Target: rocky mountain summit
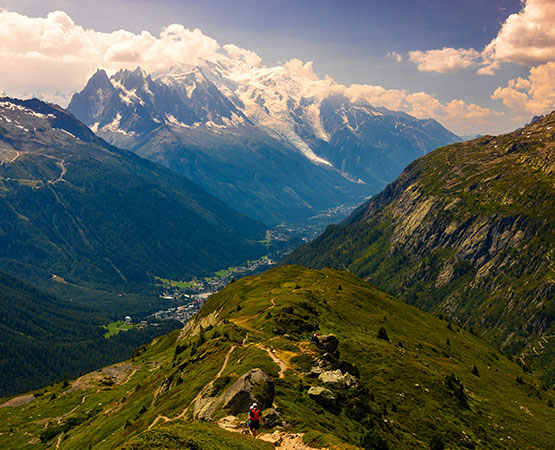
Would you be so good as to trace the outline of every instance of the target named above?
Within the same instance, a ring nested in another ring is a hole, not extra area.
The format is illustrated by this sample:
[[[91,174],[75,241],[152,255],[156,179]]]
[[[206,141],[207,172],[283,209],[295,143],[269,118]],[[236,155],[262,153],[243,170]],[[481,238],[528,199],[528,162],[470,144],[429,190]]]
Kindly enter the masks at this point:
[[[166,72],[149,75],[141,69],[120,71],[110,77],[101,69],[92,77],[82,91],[74,95],[68,109],[100,136],[113,144],[133,151],[185,175],[228,204],[268,223],[299,220],[340,204],[358,201],[377,192],[398,175],[408,163],[438,146],[456,141],[457,137],[433,120],[419,120],[406,114],[374,107],[363,99],[349,98],[337,91],[333,83],[308,79],[283,67],[262,68],[208,61],[199,66],[176,65]]]
[[[493,341],[533,367],[541,368],[548,379],[555,380],[555,368],[548,356],[553,348],[555,292],[555,113],[551,113],[516,131],[495,137],[488,136],[438,149],[411,164],[398,179],[377,196],[359,208],[342,225],[332,226],[318,239],[290,255],[286,260],[316,267],[331,265],[347,269],[396,294],[409,303],[440,313],[483,332]]]

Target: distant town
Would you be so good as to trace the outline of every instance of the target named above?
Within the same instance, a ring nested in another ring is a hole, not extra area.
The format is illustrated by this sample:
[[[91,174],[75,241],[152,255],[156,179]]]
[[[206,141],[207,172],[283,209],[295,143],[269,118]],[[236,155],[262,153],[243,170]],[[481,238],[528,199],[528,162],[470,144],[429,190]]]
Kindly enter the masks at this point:
[[[238,267],[232,267],[215,272],[212,277],[198,278],[187,281],[177,281],[156,277],[156,285],[160,290],[159,297],[163,303],[161,309],[147,318],[148,322],[153,323],[168,320],[176,320],[182,323],[186,322],[196,313],[209,297],[223,288],[233,281],[246,276],[260,273],[272,267],[294,248],[312,240],[322,233],[329,224],[340,222],[352,212],[356,205],[341,205],[310,218],[308,222],[298,225],[279,225],[267,231],[265,239],[271,251],[257,260],[246,262]],[[131,322],[131,317],[126,317],[126,322]]]

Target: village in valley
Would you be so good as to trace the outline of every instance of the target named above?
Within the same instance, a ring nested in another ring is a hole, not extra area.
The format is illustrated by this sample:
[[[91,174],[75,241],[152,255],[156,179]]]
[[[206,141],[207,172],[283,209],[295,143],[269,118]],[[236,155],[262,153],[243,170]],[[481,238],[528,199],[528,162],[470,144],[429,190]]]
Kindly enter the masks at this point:
[[[330,223],[339,222],[353,210],[355,205],[345,204],[328,210],[312,217],[305,223],[285,225],[281,224],[267,230],[265,240],[267,244],[272,251],[256,260],[246,262],[240,266],[232,267],[215,272],[212,277],[198,278],[187,281],[179,281],[156,277],[154,286],[160,301],[160,309],[135,325],[141,326],[147,323],[153,324],[168,320],[174,320],[185,323],[196,313],[209,297],[235,280],[245,276],[258,274],[276,265],[276,261],[280,261],[290,250],[317,237]],[[124,319],[127,324],[135,323],[135,318],[128,316]]]

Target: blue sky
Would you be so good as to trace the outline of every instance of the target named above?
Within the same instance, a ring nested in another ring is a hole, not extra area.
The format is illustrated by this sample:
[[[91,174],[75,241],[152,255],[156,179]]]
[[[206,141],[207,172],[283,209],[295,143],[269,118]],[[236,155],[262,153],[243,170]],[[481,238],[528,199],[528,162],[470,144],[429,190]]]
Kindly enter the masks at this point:
[[[436,108],[437,119],[459,132],[493,133],[508,130],[530,118],[534,112],[543,113],[555,107],[551,99],[543,103],[534,99],[533,80],[528,87],[516,82],[510,87],[511,80],[528,80],[531,68],[540,67],[537,78],[550,78],[553,59],[555,26],[544,23],[541,32],[549,36],[546,55],[536,61],[524,61],[513,41],[516,31],[508,28],[505,38],[497,45],[493,62],[497,65],[489,75],[476,73],[487,64],[479,54],[498,36],[508,17],[519,12],[521,25],[535,16],[524,14],[526,7],[545,8],[548,20],[554,0],[464,0],[364,1],[236,0],[232,2],[219,0],[189,1],[163,0],[99,0],[92,2],[53,0],[0,0],[0,7],[27,17],[45,17],[51,11],[62,10],[79,26],[108,34],[120,28],[138,34],[145,30],[156,36],[169,24],[178,23],[189,29],[197,28],[221,45],[230,43],[257,53],[265,65],[272,66],[294,58],[314,62],[314,71],[321,77],[327,74],[341,84],[367,84],[410,93],[426,93],[444,105],[455,100],[488,109],[490,118],[481,117],[473,128],[471,121],[458,123],[451,108],[449,113]],[[453,48],[453,55],[464,57],[452,68],[440,67],[443,54],[433,55],[426,51]],[[409,52],[421,51],[420,64]],[[493,94],[498,88],[503,90],[493,99]],[[3,87],[0,75],[0,90],[12,91]],[[529,102],[522,98],[520,94],[527,94]],[[425,61],[432,70],[424,70]]]

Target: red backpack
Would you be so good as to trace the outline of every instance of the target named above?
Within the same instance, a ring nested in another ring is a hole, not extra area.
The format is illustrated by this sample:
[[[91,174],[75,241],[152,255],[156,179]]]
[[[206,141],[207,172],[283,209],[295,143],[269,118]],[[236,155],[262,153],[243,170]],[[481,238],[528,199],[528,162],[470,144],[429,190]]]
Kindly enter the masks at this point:
[[[254,421],[258,421],[260,416],[260,412],[262,412],[257,408],[250,410],[249,415],[250,419]]]

